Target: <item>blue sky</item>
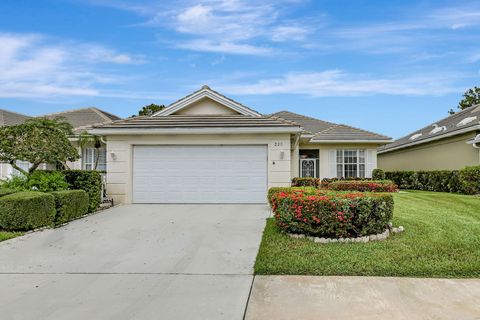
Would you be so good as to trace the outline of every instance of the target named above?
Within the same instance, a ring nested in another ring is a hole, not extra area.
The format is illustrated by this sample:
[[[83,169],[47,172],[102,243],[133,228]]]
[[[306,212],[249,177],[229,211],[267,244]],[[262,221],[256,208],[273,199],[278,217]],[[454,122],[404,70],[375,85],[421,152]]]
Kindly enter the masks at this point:
[[[129,116],[148,103],[168,104],[205,84],[263,113],[288,110],[335,122],[361,127],[397,138],[447,115],[447,110],[456,106],[464,90],[480,84],[480,3],[476,1],[321,1],[285,0],[272,1],[212,0],[208,1],[98,0],[7,0],[0,3],[0,108],[34,115],[93,105],[121,116]]]

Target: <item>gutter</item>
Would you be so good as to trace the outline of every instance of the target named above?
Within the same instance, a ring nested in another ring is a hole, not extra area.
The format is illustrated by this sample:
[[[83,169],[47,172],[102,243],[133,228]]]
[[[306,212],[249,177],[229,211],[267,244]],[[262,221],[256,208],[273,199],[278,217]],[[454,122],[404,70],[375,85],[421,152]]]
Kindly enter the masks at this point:
[[[260,128],[176,128],[165,129],[157,128],[144,128],[140,129],[136,128],[127,129],[123,128],[94,128],[87,130],[88,133],[96,135],[141,135],[164,134],[239,134],[262,133],[298,133],[302,131],[301,128],[294,127],[280,128],[265,128],[258,127]]]
[[[472,131],[480,130],[480,125],[476,125],[470,127],[458,130],[452,131],[452,132],[433,137],[426,139],[420,140],[416,142],[413,142],[384,150],[381,150],[377,151],[377,154],[381,154],[386,153],[393,151],[421,144],[428,142],[439,140],[445,138]]]
[[[340,143],[374,143],[372,144],[381,143],[390,143],[393,141],[391,140],[315,140],[313,139],[308,142],[313,143],[333,143],[331,144]]]

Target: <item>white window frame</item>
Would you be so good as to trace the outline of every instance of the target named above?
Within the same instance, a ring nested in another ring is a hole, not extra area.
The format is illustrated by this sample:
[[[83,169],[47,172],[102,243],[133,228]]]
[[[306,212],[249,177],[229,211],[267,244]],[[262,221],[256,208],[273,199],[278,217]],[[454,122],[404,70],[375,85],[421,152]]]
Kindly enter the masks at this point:
[[[82,168],[85,170],[93,170],[95,163],[95,159],[97,152],[104,152],[105,154],[105,162],[101,162],[102,158],[100,156],[98,164],[96,171],[106,171],[107,162],[106,155],[106,148],[95,148],[91,147],[89,148],[84,148],[82,152]]]
[[[347,178],[346,173],[345,175],[346,170],[345,169],[346,165],[355,165],[355,163],[345,163],[345,152],[355,152],[355,156],[357,160],[356,163],[356,173],[355,178],[365,178],[367,173],[366,162],[367,151],[364,149],[336,149],[336,174],[337,178]],[[339,152],[341,152],[341,162],[339,162]],[[341,175],[339,175],[339,167],[341,164]],[[361,173],[361,169],[360,169],[363,164],[363,176]],[[363,153],[363,157],[361,157],[361,153]],[[364,158],[362,163],[361,158]]]

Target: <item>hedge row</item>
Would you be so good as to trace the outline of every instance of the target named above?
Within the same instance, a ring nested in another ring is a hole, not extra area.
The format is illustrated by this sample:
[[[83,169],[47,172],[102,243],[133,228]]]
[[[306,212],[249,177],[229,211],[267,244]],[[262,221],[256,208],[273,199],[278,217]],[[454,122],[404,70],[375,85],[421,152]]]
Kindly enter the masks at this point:
[[[36,191],[26,191],[9,194],[0,198],[0,229],[8,231],[23,231],[51,225],[64,223],[82,215],[86,214],[89,202],[87,193],[82,190],[67,190],[54,192],[50,194]]]
[[[329,183],[327,188],[331,190],[344,191],[374,192],[398,192],[398,186],[390,180],[380,180],[358,181],[353,181],[345,180],[343,181],[336,181]]]
[[[272,199],[274,195],[275,194],[279,192],[283,192],[287,193],[296,191],[300,191],[306,194],[314,194],[318,191],[316,188],[312,187],[272,187],[268,190],[267,199],[269,204],[272,205]]]
[[[282,230],[289,233],[297,233],[320,237],[355,237],[381,233],[386,229],[393,216],[393,210],[394,204],[392,195],[386,194],[352,193],[334,193],[317,190],[314,194],[306,193],[301,190],[294,190],[290,192],[277,192],[272,195],[272,208],[278,227]]]
[[[457,193],[474,194],[480,194],[480,166],[474,166],[472,167],[467,167],[461,170],[447,170],[425,171],[405,171],[385,172],[387,179],[391,180],[402,189],[406,189],[432,191]]]
[[[292,179],[292,186],[295,187],[320,187],[320,180],[319,178],[305,177],[297,177]]]
[[[102,180],[100,172],[96,171],[74,170],[62,171],[65,175],[66,180],[69,184],[71,189],[79,190],[83,190],[87,192],[89,200],[89,205],[88,212],[93,212],[100,206],[102,199]]]

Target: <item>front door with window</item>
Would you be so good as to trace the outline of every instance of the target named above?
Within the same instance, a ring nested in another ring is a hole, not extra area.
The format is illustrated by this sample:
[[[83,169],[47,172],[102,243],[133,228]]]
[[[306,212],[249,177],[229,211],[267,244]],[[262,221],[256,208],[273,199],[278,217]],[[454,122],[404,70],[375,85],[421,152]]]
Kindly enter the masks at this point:
[[[300,160],[299,166],[300,168],[300,177],[304,177],[319,178],[319,149],[307,149],[305,150],[299,150]]]

